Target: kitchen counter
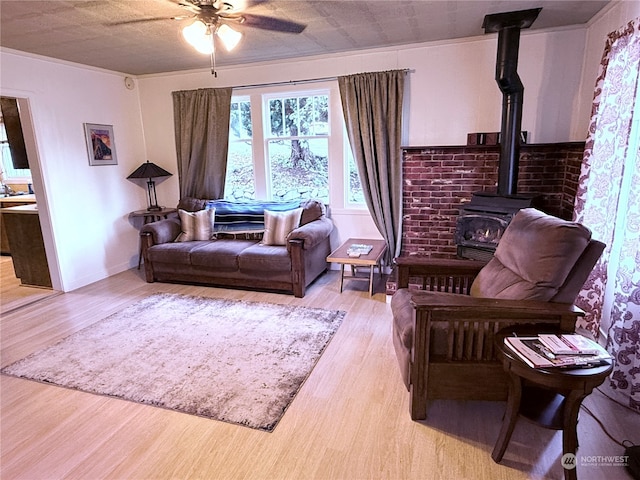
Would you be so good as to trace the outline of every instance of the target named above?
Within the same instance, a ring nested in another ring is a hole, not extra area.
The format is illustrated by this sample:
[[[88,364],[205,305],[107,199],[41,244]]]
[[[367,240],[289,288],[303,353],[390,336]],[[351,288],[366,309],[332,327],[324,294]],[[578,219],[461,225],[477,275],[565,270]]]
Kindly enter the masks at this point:
[[[14,195],[10,196],[0,195],[0,204],[2,207],[9,206],[12,204],[36,203],[35,194],[25,194],[21,195]]]

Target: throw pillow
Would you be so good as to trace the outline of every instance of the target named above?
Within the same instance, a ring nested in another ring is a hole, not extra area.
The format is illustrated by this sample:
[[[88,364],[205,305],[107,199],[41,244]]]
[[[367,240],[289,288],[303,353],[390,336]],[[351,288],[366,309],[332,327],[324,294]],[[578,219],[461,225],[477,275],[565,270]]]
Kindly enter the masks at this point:
[[[184,242],[198,240],[210,240],[213,235],[213,231],[215,215],[215,209],[209,208],[210,209],[201,210],[194,212],[190,212],[180,209],[178,213],[180,218],[182,231],[175,241],[179,242]]]
[[[264,210],[265,229],[262,243],[266,245],[286,245],[287,237],[291,231],[299,226],[302,213],[302,208],[298,208],[293,210],[280,212]]]

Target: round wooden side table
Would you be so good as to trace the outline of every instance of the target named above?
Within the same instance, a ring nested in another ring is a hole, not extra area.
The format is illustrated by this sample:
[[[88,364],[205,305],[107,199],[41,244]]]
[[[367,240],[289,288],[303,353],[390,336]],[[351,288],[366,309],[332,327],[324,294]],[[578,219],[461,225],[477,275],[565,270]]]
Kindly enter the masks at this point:
[[[509,390],[506,410],[500,432],[492,453],[492,459],[498,463],[502,460],[519,415],[529,419],[546,428],[563,431],[563,463],[565,480],[577,480],[575,456],[578,446],[577,423],[580,406],[584,398],[590,394],[594,388],[602,384],[613,368],[612,363],[591,368],[562,369],[556,368],[532,368],[519,358],[504,342],[504,337],[513,336],[514,328],[509,328],[496,333],[495,342],[497,352],[509,377]],[[560,333],[546,329],[542,326],[536,330],[516,329],[517,336],[532,336],[542,333]]]

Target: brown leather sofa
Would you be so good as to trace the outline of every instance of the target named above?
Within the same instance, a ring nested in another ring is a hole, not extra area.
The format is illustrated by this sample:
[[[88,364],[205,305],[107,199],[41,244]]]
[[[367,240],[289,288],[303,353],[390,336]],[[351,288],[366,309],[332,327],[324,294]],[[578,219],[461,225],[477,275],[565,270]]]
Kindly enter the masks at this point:
[[[182,231],[180,219],[175,217],[147,224],[141,230],[143,257],[147,282],[170,282],[202,284],[293,293],[297,297],[303,297],[307,286],[328,269],[326,259],[330,252],[329,238],[334,223],[327,217],[325,205],[315,199],[301,202],[302,212],[299,227],[290,232],[286,240],[286,245],[265,245],[261,243],[261,234],[236,234],[224,233],[211,240],[200,240],[183,242],[175,241]],[[178,209],[194,212],[206,208],[206,200],[186,198],[180,201]]]
[[[538,324],[564,331],[574,331],[577,318],[585,313],[572,304],[606,245],[591,238],[591,231],[582,225],[551,216],[532,208],[519,211],[506,229],[493,258],[486,264],[471,260],[451,260],[409,257],[396,258],[398,289],[391,299],[393,318],[393,342],[404,383],[411,395],[410,413],[413,420],[426,418],[428,400],[432,399],[505,400],[507,395],[507,377],[495,356],[494,337],[500,329],[521,324]]]

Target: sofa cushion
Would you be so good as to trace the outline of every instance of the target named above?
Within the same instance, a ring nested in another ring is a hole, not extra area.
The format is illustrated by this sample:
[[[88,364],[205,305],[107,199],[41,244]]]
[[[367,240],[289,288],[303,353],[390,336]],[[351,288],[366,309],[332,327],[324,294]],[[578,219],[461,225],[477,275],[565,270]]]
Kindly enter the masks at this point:
[[[190,261],[192,265],[199,266],[204,266],[213,268],[237,270],[239,267],[238,256],[246,249],[257,243],[256,241],[246,240],[225,239],[207,242],[190,251]]]
[[[191,212],[183,210],[179,210],[179,215],[181,223],[181,233],[176,240],[178,242],[208,240],[212,239],[215,214],[215,209],[207,209]]]
[[[282,212],[265,210],[264,214],[265,224],[265,230],[262,242],[265,245],[286,245],[287,237],[291,231],[299,226],[302,213],[302,208],[296,208],[298,209]]]
[[[161,244],[152,246],[147,249],[147,254],[151,262],[168,263],[176,263],[188,265],[190,264],[191,252],[196,249],[211,242],[212,241],[194,241],[192,242],[174,242]]]
[[[590,230],[579,224],[548,215],[533,208],[529,208],[518,211],[504,233],[493,258],[479,273],[471,287],[471,295],[477,297],[498,298],[520,300],[526,299],[548,301],[557,293],[588,244],[591,237]]]
[[[241,271],[250,272],[269,272],[284,271],[291,272],[291,259],[285,246],[271,246],[258,243],[243,250],[238,257],[239,267]]]

